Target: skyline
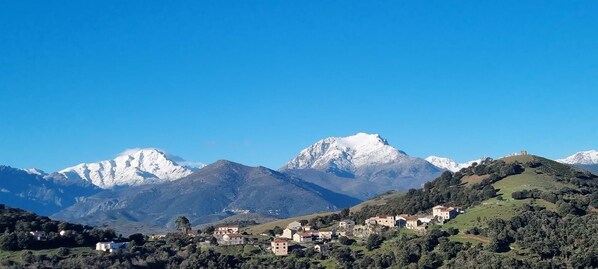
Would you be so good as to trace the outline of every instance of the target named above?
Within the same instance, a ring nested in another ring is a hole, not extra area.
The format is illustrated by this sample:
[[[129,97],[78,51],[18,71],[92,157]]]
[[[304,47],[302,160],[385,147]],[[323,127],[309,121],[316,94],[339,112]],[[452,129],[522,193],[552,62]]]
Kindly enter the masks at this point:
[[[50,172],[85,162],[110,159],[128,148],[156,147],[186,159],[208,164],[222,158],[248,165],[279,168],[306,147],[325,137],[352,135],[359,132],[378,133],[393,146],[416,157],[441,156],[464,162],[484,156],[498,157],[521,150],[553,159],[566,157],[578,151],[597,149],[598,125],[598,22],[593,18],[598,10],[598,2],[513,2],[509,6],[500,1],[426,4],[386,1],[371,3],[332,1],[324,3],[242,3],[237,5],[215,2],[183,2],[170,5],[152,1],[69,3],[37,3],[22,1],[4,4],[0,12],[0,95],[1,101],[0,164],[23,168],[37,168]]]
[[[29,169],[33,169],[31,168],[39,169],[47,173],[56,172],[60,171],[61,169],[73,167],[80,164],[87,163],[94,163],[113,159],[119,156],[124,155],[131,154],[141,150],[149,150],[147,149],[157,150],[167,155],[167,157],[181,165],[199,166],[204,165],[208,165],[220,160],[229,160],[227,159],[218,159],[208,163],[197,160],[190,160],[185,158],[185,157],[161,148],[149,147],[145,148],[128,148],[119,153],[112,156],[91,161],[85,161],[65,167],[60,168],[60,170],[48,170],[40,169],[40,167],[16,167],[14,168]],[[479,157],[464,161],[456,160],[448,156],[431,155],[425,156],[414,156],[406,153],[412,157],[417,157],[423,159],[430,157],[441,157],[450,159],[460,164],[470,162],[476,159],[489,157],[495,159],[501,158],[515,154],[519,154],[519,151],[510,151],[512,152],[505,153],[501,156],[494,156],[480,155]],[[564,156],[558,157],[553,157],[553,158],[539,154],[531,153],[530,154],[548,158],[553,160],[562,159],[572,156],[576,153],[593,150],[595,149],[589,149],[585,150],[580,150]],[[292,158],[284,162],[282,166],[275,167],[264,166],[275,170],[284,166],[289,161],[297,156],[293,156]],[[256,164],[252,166],[262,166],[264,165]],[[185,160],[182,163],[180,159]],[[390,142],[389,145],[394,147]],[[377,134],[384,138],[384,136]],[[402,151],[400,148],[396,149]],[[246,165],[245,163],[240,163]]]

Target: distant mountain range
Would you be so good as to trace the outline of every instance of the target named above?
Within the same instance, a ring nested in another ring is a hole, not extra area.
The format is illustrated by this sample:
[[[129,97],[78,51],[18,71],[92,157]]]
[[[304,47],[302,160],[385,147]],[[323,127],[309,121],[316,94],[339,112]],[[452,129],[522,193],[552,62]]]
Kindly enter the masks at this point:
[[[594,173],[598,173],[598,151],[594,150],[590,150],[586,151],[581,151],[574,154],[568,157],[561,159],[555,161],[559,162],[572,165],[587,170]]]
[[[18,169],[0,165],[0,203],[31,210],[38,213],[89,224],[97,224],[130,222],[147,225],[168,226],[180,214],[187,215],[194,224],[208,223],[242,213],[249,213],[267,217],[286,217],[344,208],[391,190],[406,190],[420,187],[446,170],[455,172],[479,162],[484,158],[464,163],[458,163],[448,158],[431,156],[424,159],[410,156],[404,152],[391,146],[386,139],[376,134],[359,133],[354,136],[325,138],[307,147],[277,171],[261,167],[250,167],[224,160],[207,166],[199,163],[188,162],[181,158],[153,148],[127,150],[113,159],[91,163],[83,163],[49,174],[37,169]],[[598,151],[583,151],[557,161],[598,173]]]

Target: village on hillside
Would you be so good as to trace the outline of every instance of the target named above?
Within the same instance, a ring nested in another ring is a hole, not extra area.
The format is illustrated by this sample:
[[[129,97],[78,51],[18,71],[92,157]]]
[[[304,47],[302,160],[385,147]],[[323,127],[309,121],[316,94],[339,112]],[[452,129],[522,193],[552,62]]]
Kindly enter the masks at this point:
[[[271,237],[269,246],[264,247],[265,251],[270,252],[277,256],[286,256],[294,249],[302,249],[311,248],[316,252],[326,252],[331,248],[330,244],[336,242],[342,237],[350,239],[353,238],[366,238],[371,235],[379,233],[386,229],[405,229],[412,230],[418,234],[425,234],[430,225],[441,225],[453,219],[459,214],[464,212],[461,207],[453,206],[447,207],[442,205],[438,205],[432,208],[431,214],[414,216],[407,214],[400,214],[395,216],[389,215],[383,215],[373,216],[365,220],[364,224],[356,224],[355,220],[347,219],[343,219],[339,221],[334,225],[330,227],[320,229],[311,225],[307,225],[307,221],[293,221],[288,223],[286,227],[273,236],[266,234],[261,235]],[[240,226],[221,226],[214,229],[213,236],[216,240],[219,246],[229,246],[251,244],[258,248],[262,248],[250,234],[240,232]]]

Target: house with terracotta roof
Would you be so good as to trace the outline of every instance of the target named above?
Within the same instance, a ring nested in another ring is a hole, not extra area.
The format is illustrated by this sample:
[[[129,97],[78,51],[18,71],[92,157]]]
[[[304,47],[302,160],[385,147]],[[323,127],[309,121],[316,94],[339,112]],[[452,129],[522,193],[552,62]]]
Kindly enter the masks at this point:
[[[379,216],[377,216],[369,218],[365,221],[366,225],[378,225],[382,226],[391,227],[391,228],[396,226],[396,221],[395,216],[383,215]]]
[[[458,207],[447,207],[440,205],[436,205],[438,206],[433,207],[433,217],[437,218],[440,222],[445,222],[449,220],[453,219],[458,215],[462,208]]]
[[[313,240],[313,238],[312,233],[311,233],[300,232],[293,235],[293,241],[300,243],[305,243],[314,241]]]
[[[288,241],[284,239],[278,238],[277,238],[272,241],[271,242],[271,249],[275,256],[284,256],[288,255]]]

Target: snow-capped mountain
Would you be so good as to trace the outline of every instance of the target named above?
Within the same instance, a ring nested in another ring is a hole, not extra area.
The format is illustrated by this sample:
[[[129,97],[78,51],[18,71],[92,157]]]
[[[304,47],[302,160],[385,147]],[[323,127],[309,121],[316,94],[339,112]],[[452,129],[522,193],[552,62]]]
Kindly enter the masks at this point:
[[[574,164],[589,165],[598,164],[598,151],[594,150],[587,150],[589,151],[584,151],[578,152],[568,157],[562,159],[556,160],[558,162],[568,164]]]
[[[84,163],[64,169],[58,172],[70,180],[82,180],[90,182],[99,187],[106,189],[118,186],[127,186],[149,184],[177,180],[190,174],[195,170],[202,167],[190,167],[183,164],[189,164],[179,157],[169,155],[159,150],[151,148],[133,149],[124,152],[112,160],[107,160],[94,163]]]
[[[282,169],[310,169],[325,170],[335,172],[355,173],[361,167],[372,165],[388,164],[398,162],[406,162],[413,159],[405,153],[390,146],[386,140],[377,134],[359,133],[355,135],[346,137],[330,137],[319,141],[307,148],[301,151],[298,156],[293,159],[286,164]]]
[[[369,198],[389,190],[406,190],[410,188],[419,188],[424,183],[433,179],[443,171],[439,168],[420,158],[412,157],[388,144],[387,140],[376,134],[359,133],[353,136],[343,137],[332,137],[321,140],[303,150],[299,154],[280,169],[282,171],[327,188],[331,190],[363,199]]]
[[[445,169],[454,172],[460,171],[461,169],[466,168],[472,165],[474,162],[479,164],[480,163],[487,158],[482,158],[463,163],[458,163],[448,158],[435,156],[430,156],[425,159],[425,160],[442,169]]]

